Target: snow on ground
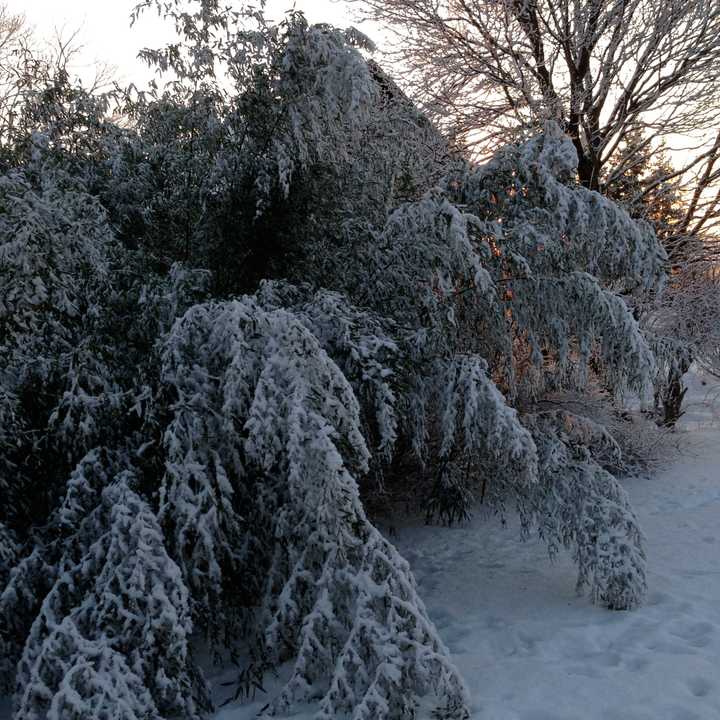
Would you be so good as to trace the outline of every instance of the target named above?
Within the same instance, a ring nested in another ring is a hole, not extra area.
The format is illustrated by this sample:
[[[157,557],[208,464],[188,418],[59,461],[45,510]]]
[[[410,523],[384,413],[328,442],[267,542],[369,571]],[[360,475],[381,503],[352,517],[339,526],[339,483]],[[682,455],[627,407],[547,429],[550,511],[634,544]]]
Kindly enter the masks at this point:
[[[683,453],[666,469],[652,477],[625,481],[647,539],[649,596],[644,607],[630,612],[614,612],[591,605],[587,599],[574,596],[575,569],[567,556],[549,564],[544,547],[536,542],[520,542],[511,518],[505,528],[497,518],[476,518],[469,526],[438,533],[436,528],[417,528],[401,531],[396,544],[411,562],[429,610],[469,686],[474,702],[474,716],[479,720],[715,720],[720,717],[720,427],[714,413],[714,394],[695,376],[690,379],[689,405],[678,432],[689,436]]]
[[[520,541],[518,524],[510,516],[505,527],[497,517],[477,516],[469,525],[457,528],[401,527],[393,540],[411,563],[430,613],[465,678],[473,698],[473,720],[717,720],[720,716],[720,419],[714,413],[720,409],[720,389],[695,375],[690,378],[687,411],[677,430],[683,449],[664,470],[651,477],[625,481],[647,538],[649,596],[643,608],[628,612],[615,612],[591,605],[587,598],[575,596],[575,570],[568,556],[549,562],[544,544]],[[259,701],[245,707],[229,706],[218,715],[217,720],[249,720],[263,704],[261,696]],[[312,717],[302,713],[294,719]]]

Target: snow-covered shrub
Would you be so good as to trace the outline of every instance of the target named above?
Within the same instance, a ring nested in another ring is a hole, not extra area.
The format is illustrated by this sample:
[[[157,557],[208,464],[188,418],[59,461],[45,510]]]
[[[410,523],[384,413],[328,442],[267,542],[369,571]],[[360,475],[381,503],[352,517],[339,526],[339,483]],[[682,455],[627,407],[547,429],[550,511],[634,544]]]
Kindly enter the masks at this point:
[[[365,60],[372,43],[356,30],[309,24],[300,13],[290,12],[279,25],[272,25],[258,13],[247,8],[223,12],[208,2],[164,3],[148,0],[137,9],[153,7],[173,21],[185,42],[145,53],[145,59],[163,72],[171,69],[179,81],[129,102],[134,131],[118,141],[118,151],[106,164],[112,172],[100,194],[125,241],[148,250],[164,264],[179,261],[211,269],[213,289],[218,294],[254,292],[260,280],[272,277],[327,286],[326,279],[340,273],[354,244],[384,222],[389,209],[433,186],[447,165],[447,143],[378,66]]]
[[[583,392],[571,391],[550,394],[539,401],[536,410],[561,409],[590,421],[610,436],[621,452],[609,451],[600,454],[593,449],[594,458],[599,459],[603,467],[617,477],[632,476],[638,473],[647,473],[661,468],[678,449],[679,438],[673,438],[671,429],[657,423],[650,410],[652,398],[648,397],[645,404],[634,404],[628,407],[616,404],[611,396],[594,382]],[[657,344],[653,343],[654,351]]]
[[[122,720],[140,720],[161,718],[151,696],[138,676],[129,668],[122,655],[103,641],[87,640],[69,617],[65,617],[59,624],[47,632],[40,661],[42,667],[32,679],[32,685],[26,689],[15,712],[16,718],[33,718],[42,717],[53,720],[113,717]]]
[[[321,717],[405,719],[425,695],[435,696],[441,717],[467,717],[466,691],[416,589],[409,566],[377,529],[367,509],[410,494],[444,522],[462,520],[478,498],[498,509],[515,503],[525,532],[535,526],[553,551],[567,546],[578,564],[579,587],[589,587],[592,599],[620,609],[637,605],[645,588],[644,552],[635,516],[612,473],[623,467],[616,445],[600,426],[567,414],[538,412],[537,402],[550,390],[581,391],[594,379],[617,397],[627,388],[646,393],[659,365],[632,312],[662,285],[663,254],[651,232],[607,200],[574,184],[576,152],[554,124],[528,143],[503,149],[483,167],[457,162],[440,183],[437,173],[448,168],[447,145],[381,70],[362,55],[370,47],[358,33],[309,24],[296,12],[275,28],[249,7],[235,14],[215,1],[147,3],[176,19],[184,43],[146,56],[162,70],[173,69],[178,80],[161,93],[125,97],[129,126],[77,145],[36,128],[25,163],[0,177],[0,533],[0,669],[7,684],[16,683],[17,718],[198,718],[208,706],[206,688],[192,658],[192,642],[249,653],[253,673],[284,664],[284,684],[268,704],[268,712],[292,711],[295,703],[310,702]]]
[[[310,286],[297,286],[282,282],[263,282],[255,296],[265,309],[290,309],[311,332],[337,365],[351,385],[360,403],[365,437],[374,441],[372,449],[382,458],[388,459],[392,456],[398,432],[398,391],[396,384],[399,368],[402,362],[400,349],[394,337],[397,329],[391,321],[379,314],[355,307],[340,293],[324,290],[313,292]]]
[[[0,418],[3,422],[0,431],[0,488],[7,485],[7,494],[0,518],[28,514],[28,498],[33,495],[35,517],[49,511],[63,492],[47,475],[35,451],[39,443],[58,473],[66,476],[77,461],[97,444],[125,443],[128,426],[141,424],[139,398],[147,397],[153,373],[153,345],[187,304],[202,293],[203,273],[176,268],[159,278],[141,267],[141,260],[128,254],[116,241],[101,203],[86,191],[83,183],[58,166],[39,139],[34,165],[0,176]]]
[[[533,489],[532,506],[536,514],[540,533],[553,553],[563,546],[571,550],[579,569],[577,591],[589,586],[593,601],[603,603],[612,609],[623,610],[635,607],[642,602],[646,591],[645,558],[641,531],[626,492],[602,464],[610,455],[619,458],[619,448],[604,430],[590,421],[561,411],[536,414],[525,418],[525,423],[532,433],[538,450],[540,483]]]
[[[253,298],[218,304],[198,305],[177,322],[165,345],[163,383],[174,389],[173,416],[165,434],[168,463],[161,496],[161,517],[168,527],[185,581],[193,591],[195,616],[202,625],[231,620],[222,610],[244,601],[257,609],[259,653],[272,665],[292,659],[292,671],[281,693],[271,702],[275,710],[287,710],[292,702],[317,699],[321,717],[330,718],[347,711],[357,718],[397,718],[413,706],[417,695],[433,691],[447,707],[463,716],[465,689],[419,598],[407,563],[368,521],[359,498],[356,476],[368,470],[369,452],[364,439],[359,405],[351,385],[305,324],[309,320],[284,309],[263,309]],[[322,295],[316,301],[320,307],[334,298]],[[241,594],[233,579],[245,579]]]
[[[98,202],[70,177],[50,171],[40,173],[40,183],[36,186],[26,172],[15,171],[0,177],[0,333],[6,362],[19,362],[18,353],[24,353],[21,361],[28,361],[23,373],[15,380],[17,373],[9,374],[3,387],[8,387],[11,378],[20,383],[24,376],[35,373],[45,380],[57,362],[56,356],[69,349],[73,343],[72,326],[93,315],[94,309],[88,301],[88,294],[106,289],[108,268],[107,249],[111,233]],[[54,344],[48,347],[45,337]]]
[[[101,490],[97,453],[93,453],[81,463],[69,486],[69,497],[61,515],[62,521],[77,520],[73,531],[66,535],[57,579],[46,597],[30,631],[17,672],[16,718],[34,718],[47,712],[47,718],[88,718],[104,715],[135,718],[180,716],[194,719],[201,714],[195,699],[205,697],[202,681],[190,660],[189,637],[192,629],[187,593],[177,566],[167,554],[158,521],[148,505],[130,488],[135,481],[131,471],[120,472]]]
[[[13,567],[16,561],[18,549],[16,540],[10,530],[0,522],[0,572],[4,573],[0,577],[0,582],[4,586],[7,579],[7,573],[9,568]]]
[[[85,188],[84,183],[57,165],[40,137],[32,164],[0,177],[0,483],[0,645],[2,684],[7,688],[14,683],[15,667],[32,625],[58,573],[63,558],[54,518],[78,471],[70,472],[87,452],[102,443],[135,455],[153,441],[142,428],[157,385],[157,363],[153,363],[156,342],[187,304],[201,292],[202,273],[175,268],[165,278],[138,273],[139,261],[125,253],[116,241],[101,204]],[[109,482],[108,475],[101,475],[94,490]],[[82,513],[68,524],[81,522]]]
[[[44,166],[41,172],[22,169],[0,176],[0,388],[0,416],[4,421],[0,436],[3,457],[0,463],[0,487],[7,484],[7,494],[0,518],[17,517],[27,512],[31,494],[35,513],[43,513],[43,503],[52,504],[57,487],[36,476],[45,474],[33,460],[35,442],[45,437],[46,427],[55,404],[65,391],[79,393],[71,375],[90,392],[98,385],[114,384],[108,373],[95,370],[105,362],[100,348],[94,348],[92,353],[83,352],[86,329],[98,321],[102,296],[109,292],[109,255],[113,237],[98,201],[86,192],[81,183],[63,171]]]
[[[501,506],[510,495],[525,496],[537,479],[537,459],[532,437],[489,376],[487,363],[480,356],[460,355],[447,364],[442,364],[434,378],[438,388],[437,397],[430,397],[431,405],[437,407],[437,426],[431,433],[439,435],[439,471],[429,499],[428,518],[436,516],[451,523],[468,515],[475,499],[471,489],[482,484],[481,501],[489,500]],[[494,475],[489,483],[487,475]]]
[[[570,142],[551,124],[544,135],[522,146],[506,148],[485,166],[462,169],[448,178],[445,186],[391,212],[385,227],[359,248],[341,280],[351,298],[393,318],[400,355],[412,360],[399,365],[397,409],[400,447],[411,446],[431,477],[429,514],[452,520],[464,518],[477,495],[500,507],[515,500],[525,527],[557,523],[556,517],[583,510],[599,528],[629,522],[626,540],[633,558],[625,574],[602,580],[608,569],[599,569],[600,533],[562,529],[563,544],[573,547],[583,585],[590,576],[593,599],[617,606],[637,605],[644,589],[644,557],[635,521],[617,484],[576,437],[571,450],[563,450],[576,475],[588,478],[594,505],[571,503],[571,491],[538,495],[537,488],[551,482],[555,472],[526,422],[512,407],[527,411],[548,391],[586,388],[592,374],[619,398],[627,388],[646,396],[651,392],[657,372],[654,354],[620,289],[642,300],[644,293],[656,294],[662,286],[664,254],[648,225],[638,224],[612,202],[571,183],[577,159]],[[553,533],[543,533],[553,549]],[[620,506],[618,517],[607,508]],[[542,428],[554,437],[548,424]],[[615,472],[622,467],[616,457]]]
[[[0,523],[0,585],[3,589],[7,587],[11,570],[17,566],[19,550],[16,539],[13,534],[4,524]],[[0,631],[0,677],[5,678],[0,684],[0,692],[8,692],[10,688],[9,678],[13,677],[13,658],[16,661],[18,640],[14,640],[10,627],[6,626],[4,631]],[[0,594],[0,613],[2,613],[3,606],[6,602]]]
[[[689,264],[686,268],[673,274],[668,290],[663,296],[661,303],[643,318],[646,331],[653,340],[653,344],[658,360],[658,377],[655,396],[655,411],[659,421],[671,429],[683,414],[682,404],[686,389],[682,379],[694,363],[716,376],[720,374],[720,341],[717,318],[720,311],[720,283],[714,262],[710,260],[700,260]]]
[[[0,690],[8,693],[13,691],[17,665],[31,627],[40,609],[43,599],[51,587],[57,572],[56,567],[45,560],[45,547],[36,547],[25,557],[5,557],[2,561],[13,561],[12,565],[6,565],[4,569],[9,571],[0,599],[0,683]]]
[[[515,366],[511,372],[517,376],[523,359],[514,356],[516,347],[526,354],[528,368],[521,379],[530,384],[524,391],[536,396],[546,387],[567,384],[568,379],[581,386],[585,384],[585,372],[592,359],[615,392],[621,393],[626,386],[644,394],[651,386],[655,371],[653,355],[627,302],[614,291],[630,293],[658,292],[663,285],[665,254],[648,224],[633,221],[623,209],[600,195],[572,183],[578,159],[570,142],[554,124],[548,124],[544,134],[522,146],[504,149],[487,164],[450,178],[448,187],[454,199],[484,221],[493,223],[497,237],[492,238],[495,261],[489,265],[507,314],[507,332],[521,342],[505,357]],[[509,386],[510,394],[524,388]]]

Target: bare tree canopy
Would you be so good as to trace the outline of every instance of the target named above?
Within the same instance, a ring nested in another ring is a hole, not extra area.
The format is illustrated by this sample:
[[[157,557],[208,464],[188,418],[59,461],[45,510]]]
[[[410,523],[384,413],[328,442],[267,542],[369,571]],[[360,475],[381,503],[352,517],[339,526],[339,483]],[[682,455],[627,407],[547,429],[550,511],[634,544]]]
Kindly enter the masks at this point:
[[[27,40],[29,34],[23,16],[10,13],[6,5],[0,3],[0,123],[3,128],[7,126],[15,111],[18,97],[17,68],[19,64],[19,55]]]
[[[571,138],[579,156],[579,180],[594,190],[611,183],[628,168],[612,168],[612,160],[624,136],[641,133],[645,144],[641,151],[663,138],[682,136],[707,139],[716,131],[720,85],[720,2],[716,0],[358,0],[372,17],[388,26],[399,41],[392,50],[409,86],[433,118],[465,148],[481,153],[496,146],[499,140],[517,139],[546,119],[556,119]],[[688,203],[684,232],[705,231],[715,216],[718,199],[706,193],[719,176],[720,135],[718,142],[696,142],[683,167],[675,169],[675,178],[682,184]]]

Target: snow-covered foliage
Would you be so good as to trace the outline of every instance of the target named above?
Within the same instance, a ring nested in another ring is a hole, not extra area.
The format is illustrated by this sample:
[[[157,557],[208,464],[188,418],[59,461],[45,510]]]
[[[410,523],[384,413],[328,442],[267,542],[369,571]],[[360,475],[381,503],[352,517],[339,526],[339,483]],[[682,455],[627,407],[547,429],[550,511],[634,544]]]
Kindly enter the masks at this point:
[[[6,574],[2,576],[1,580],[4,585],[7,580],[7,570],[15,565],[17,558],[17,544],[11,531],[4,525],[0,523],[0,569]]]
[[[331,718],[346,710],[358,718],[395,718],[413,704],[413,695],[433,690],[450,707],[462,711],[465,689],[419,599],[407,564],[368,521],[360,501],[355,475],[368,470],[369,453],[363,436],[359,405],[351,385],[300,318],[286,309],[263,309],[252,299],[194,307],[176,324],[166,343],[162,382],[175,390],[174,416],[165,434],[169,467],[162,486],[161,516],[169,526],[187,585],[193,588],[198,618],[229,625],[217,610],[242,600],[232,579],[249,577],[256,587],[243,583],[247,601],[257,605],[262,656],[274,664],[293,658],[292,674],[271,707],[286,711],[293,702],[319,698],[320,717]],[[316,311],[336,299],[326,294],[317,299]]]
[[[483,474],[483,501],[487,491],[487,473],[495,474],[495,482],[491,483],[488,497],[501,504],[507,496],[509,483],[511,493],[526,496],[537,481],[537,453],[530,434],[521,422],[516,411],[507,405],[505,398],[488,375],[488,364],[478,356],[460,355],[447,365],[436,379],[440,389],[437,400],[438,410],[439,456],[440,468],[436,484],[430,497],[429,517],[436,515],[451,523],[458,519],[464,519],[472,506],[471,475]]]
[[[455,198],[481,219],[495,224],[497,239],[492,239],[497,260],[493,265],[495,282],[499,284],[514,327],[515,339],[522,338],[520,350],[527,354],[528,378],[542,383],[531,390],[540,392],[551,377],[546,373],[532,372],[552,357],[558,371],[578,370],[580,383],[591,357],[595,357],[609,375],[609,384],[619,392],[626,385],[643,394],[651,385],[655,370],[652,354],[626,301],[614,292],[659,292],[662,286],[665,254],[648,225],[633,221],[623,209],[596,193],[568,182],[578,162],[573,146],[554,124],[548,124],[544,135],[520,147],[506,149],[488,163],[449,181]]]
[[[447,178],[444,189],[437,189],[391,213],[385,226],[357,248],[341,279],[354,302],[369,304],[394,320],[400,346],[411,362],[403,365],[401,385],[407,391],[398,398],[399,424],[420,459],[441,459],[438,486],[458,495],[462,506],[471,498],[467,478],[482,475],[483,495],[488,488],[498,497],[540,477],[533,448],[522,420],[508,405],[523,408],[549,390],[584,387],[591,372],[619,397],[627,387],[647,396],[657,375],[654,356],[626,300],[613,289],[641,297],[644,291],[658,292],[662,286],[664,254],[648,226],[636,223],[613,203],[570,182],[577,160],[572,144],[551,124],[544,135],[523,146],[507,148],[483,167],[462,167]],[[453,443],[460,404],[473,403],[464,410],[465,443]],[[463,517],[463,507],[454,512],[445,507],[444,515]],[[495,479],[487,483],[490,468]]]
[[[99,453],[91,452],[75,470],[68,485],[68,495],[59,513],[59,527],[67,527],[57,577],[30,631],[17,672],[16,718],[36,718],[46,713],[49,719],[113,716],[132,718],[180,716],[190,718],[199,717],[197,684],[202,682],[190,662],[189,637],[192,629],[187,594],[177,566],[167,554],[160,526],[152,510],[130,487],[136,482],[130,470],[114,475],[102,468]]]
[[[605,199],[574,184],[576,151],[554,124],[527,144],[502,149],[483,167],[449,160],[446,143],[382,71],[362,55],[370,48],[357,32],[310,25],[296,12],[274,27],[253,10],[234,15],[214,1],[148,3],[173,17],[185,42],[145,56],[177,77],[164,92],[123,97],[132,120],[123,130],[92,122],[90,145],[56,137],[39,122],[17,166],[0,177],[0,668],[5,686],[14,686],[17,718],[200,718],[209,708],[208,693],[192,649],[207,644],[214,657],[245,652],[257,673],[284,666],[283,685],[268,702],[268,712],[292,712],[297,703],[312,703],[319,718],[406,719],[426,695],[442,718],[468,717],[466,689],[416,590],[410,567],[376,525],[373,510],[392,516],[409,497],[442,522],[462,521],[477,501],[518,508],[524,533],[536,528],[552,552],[568,547],[593,600],[620,609],[640,603],[646,586],[642,534],[614,473],[623,465],[616,446],[602,428],[576,416],[540,412],[536,403],[550,390],[582,391],[591,378],[618,398],[627,389],[648,393],[658,365],[632,311],[661,288],[664,255],[651,231]]]
[[[89,335],[88,328],[98,322],[99,301],[109,290],[109,255],[112,235],[99,202],[85,191],[81,184],[64,172],[41,166],[36,168],[21,169],[0,177],[0,364],[0,416],[4,423],[0,435],[0,447],[3,451],[0,463],[0,488],[5,488],[9,515],[21,514],[30,500],[28,493],[33,463],[29,457],[34,443],[33,434],[44,432],[50,417],[65,399],[65,413],[56,416],[59,425],[66,421],[66,413],[75,413],[79,423],[83,399],[97,395],[98,386],[109,392],[113,392],[105,383],[113,384],[112,378],[96,368],[106,363],[101,348],[94,348],[92,354],[83,340]],[[91,427],[87,424],[79,434],[70,438],[72,444],[82,442],[83,431],[90,434]],[[50,487],[37,488],[40,495],[33,498],[33,502],[41,504]]]
[[[280,25],[269,25],[261,14],[249,9],[226,13],[208,2],[195,3],[191,12],[180,3],[161,4],[189,43],[146,52],[145,58],[162,70],[169,70],[187,82],[173,82],[160,94],[142,95],[131,107],[136,133],[123,143],[111,165],[113,171],[102,194],[109,197],[110,212],[129,241],[141,242],[166,262],[180,261],[213,269],[213,285],[222,292],[252,292],[267,275],[324,284],[323,277],[342,264],[339,248],[366,234],[368,223],[383,223],[389,207],[431,185],[439,176],[448,152],[442,139],[381,70],[362,56],[372,44],[353,28],[343,31],[324,25],[310,26],[300,13],[288,13]],[[160,5],[150,0],[138,8]]]
[[[123,442],[129,425],[138,425],[153,373],[152,352],[158,334],[168,327],[189,301],[202,293],[203,273],[174,266],[163,278],[139,266],[138,259],[128,254],[115,238],[105,212],[98,199],[86,191],[84,183],[57,165],[40,137],[35,158],[29,166],[0,177],[0,365],[0,416],[3,420],[0,443],[4,451],[0,465],[0,487],[7,485],[7,503],[15,507],[8,512],[24,514],[33,493],[34,513],[48,511],[64,492],[33,458],[38,447],[42,445],[47,458],[53,453],[56,469],[69,471],[88,450],[116,438]]]
[[[646,332],[652,340],[659,367],[655,396],[655,409],[666,426],[672,427],[683,414],[683,402],[686,390],[683,378],[694,363],[716,376],[720,375],[720,337],[717,319],[720,309],[720,284],[714,262],[699,262],[673,276],[669,289],[663,296],[660,306],[647,313],[643,318]]]
[[[266,309],[292,308],[294,314],[316,338],[325,351],[330,355],[352,387],[361,405],[364,435],[366,439],[373,438],[373,448],[381,458],[389,459],[392,455],[398,435],[398,418],[396,378],[401,361],[400,349],[393,337],[396,329],[392,321],[381,315],[353,306],[343,294],[325,290],[313,292],[309,286],[300,287],[277,281],[262,283],[256,295],[259,303]]]
[[[532,415],[524,419],[533,436],[538,450],[540,483],[533,489],[532,506],[537,515],[539,531],[553,553],[563,546],[571,550],[578,567],[577,591],[588,587],[594,601],[622,611],[641,604],[646,591],[645,558],[642,533],[626,492],[617,481],[603,466],[603,459],[617,462],[620,457],[619,449],[604,429],[587,420],[564,412],[557,411]]]

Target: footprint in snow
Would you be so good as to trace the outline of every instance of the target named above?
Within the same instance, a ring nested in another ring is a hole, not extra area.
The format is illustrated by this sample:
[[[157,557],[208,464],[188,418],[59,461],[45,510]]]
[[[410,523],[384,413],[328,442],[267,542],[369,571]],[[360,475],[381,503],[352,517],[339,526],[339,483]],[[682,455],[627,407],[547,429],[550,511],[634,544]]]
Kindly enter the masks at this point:
[[[697,648],[701,648],[705,647],[711,643],[715,628],[710,622],[697,622],[696,623],[682,624],[668,631],[674,636],[683,639],[690,645]]]
[[[696,677],[690,678],[687,682],[688,687],[693,696],[700,698],[707,696],[713,688],[713,684],[705,678],[697,675]]]
[[[644,658],[640,657],[636,657],[628,660],[626,664],[627,668],[630,672],[641,672],[646,669],[650,665],[650,661]]]

